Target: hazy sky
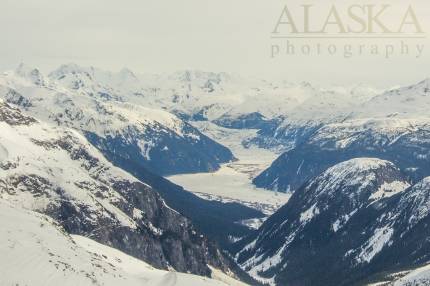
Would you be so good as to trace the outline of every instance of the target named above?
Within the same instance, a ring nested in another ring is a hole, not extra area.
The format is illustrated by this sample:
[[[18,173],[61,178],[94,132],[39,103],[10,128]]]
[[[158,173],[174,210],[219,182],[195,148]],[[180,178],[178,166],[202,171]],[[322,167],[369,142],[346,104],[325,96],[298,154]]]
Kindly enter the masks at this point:
[[[348,16],[342,9],[344,5],[357,3],[349,0],[336,1],[223,0],[170,0],[125,0],[121,1],[105,0],[0,0],[0,35],[2,40],[0,47],[0,70],[12,69],[21,62],[38,67],[46,72],[63,63],[72,62],[83,65],[91,65],[110,70],[118,70],[125,66],[139,73],[157,73],[188,69],[231,72],[268,78],[282,78],[292,81],[306,81],[329,84],[369,83],[380,86],[403,84],[414,82],[430,76],[430,39],[408,39],[404,42],[410,46],[409,55],[400,55],[400,39],[369,40],[334,39],[330,40],[291,39],[297,50],[303,45],[308,45],[315,54],[317,42],[323,45],[323,55],[281,55],[271,58],[272,45],[279,45],[281,52],[286,39],[271,39],[271,34],[285,4],[289,6],[297,22],[303,21],[303,13],[298,5],[315,3],[310,18],[315,26],[321,26],[320,21],[325,18],[332,4],[336,4],[342,16]],[[384,22],[397,25],[401,22],[402,12],[411,4],[414,8],[424,31],[430,33],[430,2],[426,0],[407,1],[403,0],[373,0],[364,2],[377,5],[388,3],[394,6],[393,11],[384,15]],[[378,44],[380,48],[379,55],[357,55],[358,46]],[[344,57],[343,48],[347,43],[356,53],[348,59]],[[328,55],[324,45],[335,44],[338,50],[336,55]],[[395,49],[394,54],[386,60],[384,53],[386,45],[392,45]],[[421,55],[417,58],[416,45],[425,47]]]

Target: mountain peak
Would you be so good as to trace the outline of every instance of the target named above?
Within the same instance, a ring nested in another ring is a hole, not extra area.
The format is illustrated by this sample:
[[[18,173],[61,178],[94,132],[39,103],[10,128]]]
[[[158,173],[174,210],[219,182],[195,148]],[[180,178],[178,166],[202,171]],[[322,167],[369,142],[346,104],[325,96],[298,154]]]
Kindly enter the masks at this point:
[[[395,90],[391,90],[391,93],[400,94],[398,93],[403,94],[404,92],[408,92],[413,91],[413,92],[425,90],[423,91],[427,92],[430,88],[430,78],[425,78],[425,79],[415,84],[400,88]]]
[[[330,173],[334,173],[339,172],[343,170],[356,173],[358,172],[370,170],[374,170],[387,166],[395,167],[394,164],[388,161],[375,158],[355,158],[338,164],[330,168],[325,172]]]
[[[49,75],[51,77],[56,77],[71,73],[83,72],[83,68],[78,65],[74,63],[67,63],[69,64],[65,64],[61,65],[56,69],[52,71]]]
[[[15,73],[17,75],[32,82],[34,84],[39,85],[43,85],[45,84],[45,80],[43,75],[38,68],[28,66],[23,63],[20,63],[18,67],[16,68]]]
[[[315,198],[323,194],[328,195],[341,194],[346,195],[351,198],[359,198],[361,193],[367,192],[370,200],[375,201],[383,197],[389,196],[404,190],[409,186],[398,168],[391,162],[375,158],[357,158],[342,162],[328,169],[320,175],[315,178],[310,184],[306,186],[306,190],[312,190]]]

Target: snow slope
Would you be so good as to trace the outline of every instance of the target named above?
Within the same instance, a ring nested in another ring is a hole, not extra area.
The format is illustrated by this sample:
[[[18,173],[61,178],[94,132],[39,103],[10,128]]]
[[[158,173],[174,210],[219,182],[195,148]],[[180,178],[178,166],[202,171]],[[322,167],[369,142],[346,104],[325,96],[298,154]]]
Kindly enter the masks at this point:
[[[210,286],[233,285],[246,285],[227,277],[219,277],[228,281],[227,283],[203,277],[160,270],[154,268],[142,261],[127,255],[115,249],[105,246],[85,237],[77,236],[70,236],[50,218],[34,212],[18,208],[0,199],[0,254],[0,285],[30,285],[39,286],[62,285],[69,286],[82,285],[92,285],[157,286],[206,285]]]
[[[395,280],[394,282],[391,282],[387,285],[400,286],[424,286],[429,284],[430,282],[430,265],[427,265],[413,270],[408,273],[404,276],[400,278]]]
[[[397,118],[402,119],[425,118],[429,117],[428,111],[430,107],[430,79],[426,79],[418,83],[407,86],[394,89],[388,91],[380,94],[374,97],[360,106],[358,106],[354,112],[354,117],[359,118]]]
[[[374,158],[357,158],[337,164],[308,182],[296,191],[285,205],[265,221],[257,232],[238,242],[238,251],[235,256],[237,262],[251,275],[261,281],[276,285],[342,285],[343,279],[356,269],[373,261],[379,253],[390,244],[394,231],[393,225],[386,223],[379,223],[382,219],[369,221],[367,210],[378,209],[380,202],[394,196],[406,195],[409,184],[395,165],[390,162]],[[335,277],[332,273],[339,273]],[[398,212],[392,212],[394,216]],[[387,211],[388,216],[392,213]]]

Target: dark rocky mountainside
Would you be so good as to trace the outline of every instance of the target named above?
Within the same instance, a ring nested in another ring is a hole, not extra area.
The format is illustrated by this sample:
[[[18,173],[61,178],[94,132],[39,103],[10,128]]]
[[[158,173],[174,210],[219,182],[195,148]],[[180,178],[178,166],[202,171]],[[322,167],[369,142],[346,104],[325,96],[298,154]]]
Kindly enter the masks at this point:
[[[416,182],[425,177],[430,175],[430,158],[429,154],[430,146],[430,126],[426,121],[422,122],[400,121],[393,119],[376,120],[371,119],[327,125],[321,128],[307,140],[291,150],[283,154],[267,169],[252,181],[256,186],[283,192],[294,191],[307,181],[313,178],[335,164],[357,157],[375,157],[393,162],[412,180]]]
[[[335,165],[302,186],[293,194],[289,202],[266,221],[257,232],[237,244],[236,259],[243,269],[261,281],[279,285],[362,285],[370,277],[419,266],[429,261],[429,249],[427,224],[430,218],[428,198],[430,186],[428,177],[411,188],[406,178],[396,166],[390,162],[377,159],[357,158]]]

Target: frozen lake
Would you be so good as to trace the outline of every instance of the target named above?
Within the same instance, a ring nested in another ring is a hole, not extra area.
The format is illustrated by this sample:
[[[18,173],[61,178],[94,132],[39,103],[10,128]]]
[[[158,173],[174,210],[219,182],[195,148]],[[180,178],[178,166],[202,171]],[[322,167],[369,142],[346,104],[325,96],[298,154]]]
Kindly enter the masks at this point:
[[[278,193],[257,188],[252,183],[252,179],[271,164],[278,155],[274,152],[268,150],[255,147],[249,148],[244,148],[241,143],[243,139],[249,138],[255,134],[255,130],[234,130],[219,127],[210,123],[205,122],[196,124],[199,129],[215,140],[228,147],[233,153],[238,160],[231,163],[225,164],[217,171],[213,173],[202,173],[171,176],[167,179],[204,198],[213,200],[238,202],[261,210],[268,215],[272,213],[288,201],[290,194]]]

